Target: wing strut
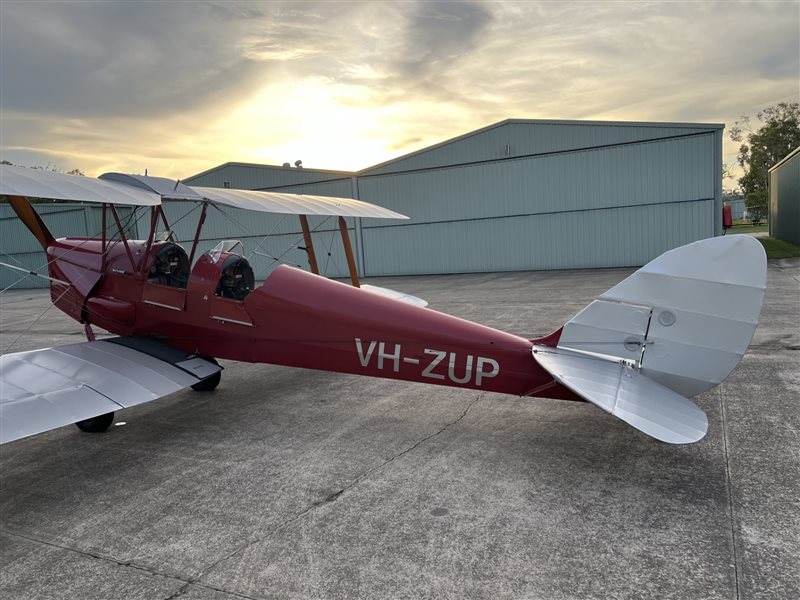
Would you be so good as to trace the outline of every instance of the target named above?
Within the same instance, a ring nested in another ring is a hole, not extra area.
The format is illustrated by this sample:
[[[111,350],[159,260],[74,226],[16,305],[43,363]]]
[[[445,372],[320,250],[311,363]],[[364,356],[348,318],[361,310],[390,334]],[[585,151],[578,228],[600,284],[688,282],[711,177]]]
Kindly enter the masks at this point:
[[[310,267],[312,273],[319,275],[319,271],[308,221],[307,215],[302,214],[299,216],[300,220],[305,244],[305,249],[307,253]]]
[[[33,234],[42,246],[46,252],[48,246],[54,241],[54,238],[40,217],[33,208],[28,200],[21,196],[9,195],[8,198],[10,204],[20,219]]]
[[[353,253],[352,246],[349,235],[346,222],[343,216],[339,216],[338,221],[345,253],[353,287],[360,287],[358,272]]]

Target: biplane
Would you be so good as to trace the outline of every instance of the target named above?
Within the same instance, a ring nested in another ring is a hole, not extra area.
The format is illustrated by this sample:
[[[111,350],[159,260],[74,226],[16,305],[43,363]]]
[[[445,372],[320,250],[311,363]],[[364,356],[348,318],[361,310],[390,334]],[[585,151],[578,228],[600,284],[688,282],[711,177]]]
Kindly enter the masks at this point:
[[[720,383],[737,366],[755,332],[766,285],[766,258],[762,246],[750,236],[728,236],[702,240],[664,253],[603,294],[552,334],[530,340],[432,310],[421,300],[395,291],[361,286],[344,217],[399,219],[407,217],[382,207],[352,199],[190,186],[164,178],[110,173],[94,179],[2,165],[0,190],[46,252],[52,304],[85,327],[87,341],[48,349],[3,354],[0,358],[0,442],[5,443],[75,422],[83,431],[96,432],[109,428],[116,412],[189,387],[202,392],[215,389],[222,373],[216,359],[264,363],[396,379],[515,395],[590,402],[657,440],[677,444],[695,442],[707,434],[706,414],[690,399]],[[310,271],[284,265],[277,266],[259,286],[239,244],[228,241],[199,254],[198,241],[210,205],[298,215]],[[99,203],[102,207],[102,230],[98,236],[55,239],[27,197]],[[350,285],[320,276],[307,216],[328,215],[338,220],[350,273]],[[163,202],[191,202],[201,205],[194,238],[188,251],[171,237]],[[150,215],[148,239],[128,239],[118,206],[134,206]],[[92,327],[99,327],[116,337],[96,339]]]

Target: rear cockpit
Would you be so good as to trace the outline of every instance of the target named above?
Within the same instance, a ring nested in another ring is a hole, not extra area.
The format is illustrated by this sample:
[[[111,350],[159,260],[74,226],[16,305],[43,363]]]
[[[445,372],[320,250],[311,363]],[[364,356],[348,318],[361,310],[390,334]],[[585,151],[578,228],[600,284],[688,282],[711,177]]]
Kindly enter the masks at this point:
[[[154,259],[148,271],[148,282],[178,288],[187,288],[190,272],[189,258],[184,248],[176,243],[168,241],[159,244],[156,248]]]

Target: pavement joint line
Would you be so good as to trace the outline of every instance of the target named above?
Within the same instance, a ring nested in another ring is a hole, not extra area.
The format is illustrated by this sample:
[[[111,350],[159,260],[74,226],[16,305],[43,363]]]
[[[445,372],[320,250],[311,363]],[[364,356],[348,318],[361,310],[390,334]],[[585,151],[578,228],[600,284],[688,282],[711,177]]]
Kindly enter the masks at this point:
[[[776,269],[783,274],[787,276],[800,284],[800,279],[796,277],[779,265],[772,262],[768,262],[768,268]]]
[[[182,596],[187,589],[191,586],[197,587],[223,593],[230,596],[247,600],[266,600],[262,598],[246,595],[201,583],[191,583],[187,582],[187,583],[169,596],[163,600],[173,600]]]
[[[27,535],[2,529],[0,529],[0,533],[15,537],[21,538],[32,542],[78,554],[83,556],[92,558],[119,566],[126,567],[147,573],[153,576],[158,576],[179,581],[186,582],[187,580],[175,575],[170,575],[142,566],[136,564],[131,561],[126,561],[103,555],[71,547],[40,539]]]
[[[730,470],[730,464],[728,443],[727,436],[727,422],[724,403],[723,399],[722,386],[718,386],[718,396],[721,413],[721,422],[722,436],[725,464],[726,484],[728,495],[728,503],[730,522],[730,536],[733,562],[735,585],[735,596],[736,600],[741,600],[740,589],[739,560],[736,545],[737,544],[736,531],[735,511],[733,503],[733,487]]]
[[[9,531],[5,529],[0,529],[0,533],[15,537],[24,539],[35,543],[74,553],[85,557],[92,558],[118,566],[125,567],[144,572],[152,576],[156,576],[181,582],[185,584],[178,591],[185,590],[189,585],[193,585],[248,600],[260,600],[253,597],[240,594],[235,592],[201,583],[193,582],[183,577],[164,573],[142,566],[136,564],[132,561],[126,561],[103,555],[59,544],[16,532]],[[173,594],[169,598],[178,597]]]
[[[334,502],[346,492],[358,485],[371,475],[396,460],[410,453],[427,441],[443,433],[452,426],[456,425],[464,419],[475,404],[484,397],[486,392],[482,392],[470,402],[456,419],[448,422],[433,433],[425,436],[406,449],[390,457],[377,466],[369,469],[341,489],[327,496],[321,500],[316,501],[300,512],[275,527],[265,534],[245,542],[228,554],[217,560],[199,572],[197,576],[191,580],[174,594],[164,600],[172,600],[180,596],[189,585],[203,585],[197,583],[217,566],[239,554],[254,545],[269,538],[278,532],[290,526],[311,512],[320,507]],[[210,586],[204,585],[213,589],[217,589]]]
[[[355,486],[375,472],[382,469],[395,460],[408,454],[427,441],[441,434],[451,427],[457,424],[466,417],[473,406],[484,397],[485,393],[482,392],[466,406],[459,417],[453,421],[447,423],[434,433],[424,437],[405,450],[391,457],[379,465],[368,470],[354,481],[335,494],[328,497],[324,502],[328,502],[331,496],[335,496],[333,500],[346,491]]]

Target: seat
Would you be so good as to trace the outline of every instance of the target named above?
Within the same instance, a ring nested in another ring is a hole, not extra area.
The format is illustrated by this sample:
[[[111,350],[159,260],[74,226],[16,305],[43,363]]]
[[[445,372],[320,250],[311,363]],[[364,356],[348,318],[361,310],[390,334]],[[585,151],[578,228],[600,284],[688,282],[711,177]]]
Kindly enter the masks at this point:
[[[244,257],[237,255],[227,256],[222,265],[222,272],[218,286],[215,295],[239,301],[243,301],[250,292],[252,292],[255,286],[255,280],[253,271],[249,263]]]
[[[190,273],[189,257],[183,247],[173,242],[163,242],[157,249],[154,260],[149,272],[148,281],[154,283],[171,287],[186,289]]]

